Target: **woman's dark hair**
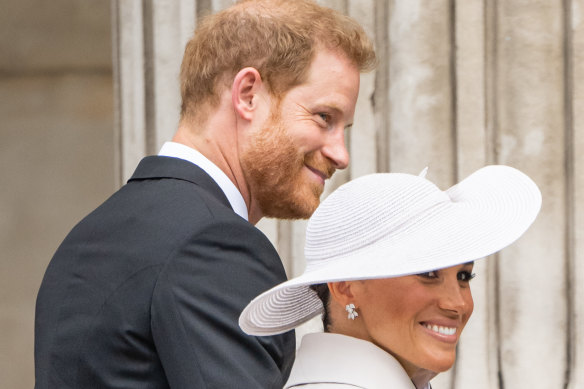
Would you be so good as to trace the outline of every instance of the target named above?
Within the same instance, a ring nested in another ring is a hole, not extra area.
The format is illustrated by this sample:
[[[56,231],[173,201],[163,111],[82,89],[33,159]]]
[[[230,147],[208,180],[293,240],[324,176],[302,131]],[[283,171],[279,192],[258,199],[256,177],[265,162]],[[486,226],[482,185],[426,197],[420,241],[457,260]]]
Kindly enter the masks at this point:
[[[330,325],[328,309],[329,309],[330,293],[328,286],[325,282],[320,284],[310,285],[310,289],[316,292],[317,295],[323,304],[324,310],[322,317],[324,332],[329,332],[329,327]]]

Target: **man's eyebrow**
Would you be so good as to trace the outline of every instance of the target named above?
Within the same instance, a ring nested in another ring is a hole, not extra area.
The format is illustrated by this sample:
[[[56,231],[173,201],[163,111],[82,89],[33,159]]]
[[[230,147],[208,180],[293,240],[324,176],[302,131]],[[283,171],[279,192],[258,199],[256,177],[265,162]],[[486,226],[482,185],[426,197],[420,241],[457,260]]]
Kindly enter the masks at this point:
[[[353,124],[354,123],[349,123],[351,124],[347,124],[344,128],[346,130],[348,130],[352,128]]]

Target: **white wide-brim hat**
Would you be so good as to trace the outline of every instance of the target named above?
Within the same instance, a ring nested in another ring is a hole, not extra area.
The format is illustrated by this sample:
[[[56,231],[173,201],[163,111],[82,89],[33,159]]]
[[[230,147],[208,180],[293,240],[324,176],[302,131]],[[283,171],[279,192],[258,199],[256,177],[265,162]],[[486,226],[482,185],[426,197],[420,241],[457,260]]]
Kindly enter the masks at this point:
[[[285,332],[321,313],[324,305],[309,285],[338,281],[395,277],[426,272],[472,261],[495,253],[518,239],[534,221],[541,206],[541,194],[536,184],[522,172],[507,166],[494,165],[481,168],[459,183],[444,191],[422,176],[397,173],[382,173],[363,176],[341,186],[324,200],[311,217],[307,226],[305,250],[306,268],[302,275],[278,285],[255,298],[243,311],[238,320],[243,331],[251,335],[271,335]]]

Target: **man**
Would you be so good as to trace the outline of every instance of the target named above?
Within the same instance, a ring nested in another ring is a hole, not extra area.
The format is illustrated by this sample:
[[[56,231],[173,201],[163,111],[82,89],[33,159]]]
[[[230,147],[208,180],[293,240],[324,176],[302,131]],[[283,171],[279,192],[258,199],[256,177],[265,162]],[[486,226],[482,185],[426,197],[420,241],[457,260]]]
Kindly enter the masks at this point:
[[[165,143],[158,156],[144,158],[127,184],[82,221],[67,236],[50,263],[37,298],[35,337],[36,388],[280,388],[289,374],[295,350],[294,333],[259,339],[242,334],[237,323],[238,314],[254,296],[286,278],[278,255],[265,236],[252,225],[265,216],[284,218],[308,218],[318,204],[325,180],[349,162],[344,143],[344,131],[351,126],[358,92],[360,71],[370,70],[376,59],[370,42],[355,21],[306,0],[243,1],[203,21],[186,47],[181,72],[182,107],[180,124],[172,142]]]

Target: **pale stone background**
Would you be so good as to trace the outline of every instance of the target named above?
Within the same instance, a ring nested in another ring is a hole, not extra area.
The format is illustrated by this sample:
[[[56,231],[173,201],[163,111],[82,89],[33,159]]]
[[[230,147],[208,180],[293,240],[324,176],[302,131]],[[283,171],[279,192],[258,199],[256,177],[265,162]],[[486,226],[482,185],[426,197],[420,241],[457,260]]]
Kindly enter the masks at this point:
[[[355,124],[350,136],[351,165],[328,185],[327,193],[346,180],[371,172],[398,171],[416,174],[429,165],[428,177],[444,189],[483,165],[495,163],[507,164],[525,171],[541,186],[544,199],[542,211],[535,224],[521,240],[491,260],[476,263],[477,279],[472,283],[476,309],[460,344],[456,367],[432,381],[435,389],[458,388],[584,388],[584,249],[584,119],[584,0],[318,0],[356,18],[375,39],[381,62],[378,70],[363,77]],[[233,2],[229,0],[126,1],[114,0],[118,57],[114,61],[116,85],[121,86],[118,94],[120,179],[128,176],[143,153],[153,153],[175,130],[179,106],[177,73],[183,47],[198,16],[224,8]],[[302,252],[305,223],[263,220],[259,226],[274,242],[291,276],[300,273],[304,266]],[[319,328],[314,321],[309,329]]]
[[[318,1],[356,17],[375,40],[381,61],[379,70],[363,77],[355,124],[349,142],[352,160],[350,168],[335,176],[326,193],[347,180],[370,172],[397,171],[416,173],[429,165],[428,177],[444,189],[486,163],[504,163],[523,169],[541,186],[545,202],[535,226],[517,243],[492,260],[477,263],[478,278],[473,282],[476,310],[462,338],[456,367],[434,380],[434,389],[486,388],[584,388],[584,121],[584,0],[322,0]],[[0,275],[0,388],[29,388],[34,384],[32,358],[34,300],[46,263],[69,229],[127,178],[143,155],[154,153],[175,130],[179,106],[177,74],[185,41],[190,37],[197,16],[226,7],[232,0],[111,0],[111,41],[109,2],[93,0],[78,1],[0,0],[0,156],[2,163],[0,202],[0,240],[3,254]],[[265,220],[259,226],[277,246],[290,276],[303,270],[302,248],[305,223]],[[300,331],[319,327],[315,322]]]
[[[34,302],[46,265],[60,242],[77,221],[104,200],[116,187],[114,168],[113,98],[110,2],[106,1],[52,0],[0,0],[0,389],[32,388],[34,384],[33,353]]]

